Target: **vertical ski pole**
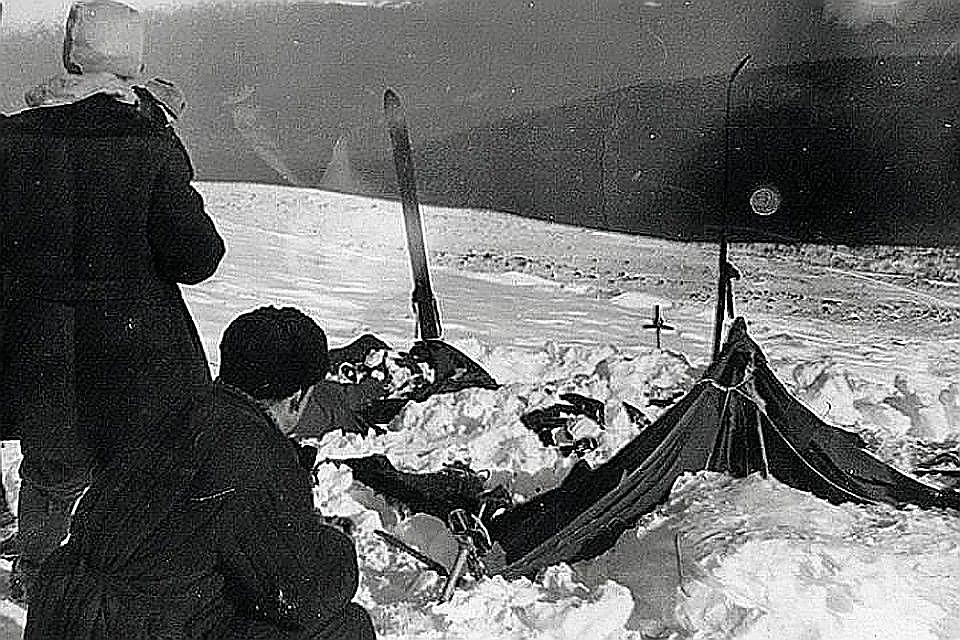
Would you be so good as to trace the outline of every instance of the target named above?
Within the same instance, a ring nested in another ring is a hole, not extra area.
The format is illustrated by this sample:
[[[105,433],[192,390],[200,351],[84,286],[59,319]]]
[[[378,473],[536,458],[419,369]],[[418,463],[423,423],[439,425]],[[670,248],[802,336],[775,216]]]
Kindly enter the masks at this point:
[[[724,322],[725,306],[727,299],[727,289],[729,285],[728,260],[728,233],[730,198],[730,155],[731,151],[730,136],[730,115],[733,85],[740,73],[752,57],[748,54],[738,64],[729,77],[727,84],[724,117],[724,161],[723,206],[721,212],[721,221],[718,278],[718,289],[713,341],[713,360],[719,356]]]
[[[439,339],[442,335],[438,308],[430,281],[423,235],[422,222],[416,190],[416,179],[408,129],[402,104],[398,95],[392,89],[386,89],[384,96],[384,110],[391,140],[399,190],[403,209],[406,234],[414,284],[412,300],[417,320],[420,340]]]

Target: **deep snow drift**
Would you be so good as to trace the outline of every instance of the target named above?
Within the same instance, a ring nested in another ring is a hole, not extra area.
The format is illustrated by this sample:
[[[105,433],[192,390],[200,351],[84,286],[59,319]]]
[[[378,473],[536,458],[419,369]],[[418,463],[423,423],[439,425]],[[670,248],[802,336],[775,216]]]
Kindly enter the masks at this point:
[[[315,501],[326,511],[354,518],[363,574],[359,600],[370,609],[382,638],[506,638],[529,639],[689,637],[700,638],[959,638],[960,629],[960,520],[955,513],[830,504],[759,476],[740,480],[707,473],[681,478],[668,501],[600,559],[550,570],[537,581],[486,579],[458,592],[451,604],[437,605],[440,579],[372,534],[385,527],[447,562],[453,545],[442,528],[425,516],[407,517],[353,481],[347,468],[322,465]],[[430,471],[456,459],[485,470],[521,498],[554,486],[572,464],[523,428],[519,416],[572,390],[605,401],[609,425],[590,461],[602,462],[636,434],[620,402],[638,405],[652,420],[663,410],[649,402],[688,389],[706,364],[712,307],[709,297],[715,254],[710,248],[587,231],[499,214],[426,208],[427,245],[440,268],[433,273],[448,340],[479,361],[505,386],[496,391],[468,390],[408,406],[385,436],[365,438],[330,435],[321,442],[321,459],[384,451],[401,469]],[[861,432],[880,457],[908,471],[930,453],[953,447],[960,428],[960,340],[954,315],[960,307],[960,291],[946,285],[933,289],[860,269],[855,273],[744,248],[732,256],[744,274],[737,303],[779,377],[823,419]],[[325,326],[335,346],[370,330],[401,349],[413,343],[409,275],[399,204],[321,192],[251,185],[200,185],[229,250],[214,279],[185,293],[215,367],[221,330],[234,315],[262,304],[294,304]],[[640,327],[649,320],[654,303],[680,331],[665,335],[663,353]],[[898,321],[884,313],[915,307],[930,312]],[[9,607],[0,612],[22,620],[22,613]],[[5,449],[4,467],[15,462]]]

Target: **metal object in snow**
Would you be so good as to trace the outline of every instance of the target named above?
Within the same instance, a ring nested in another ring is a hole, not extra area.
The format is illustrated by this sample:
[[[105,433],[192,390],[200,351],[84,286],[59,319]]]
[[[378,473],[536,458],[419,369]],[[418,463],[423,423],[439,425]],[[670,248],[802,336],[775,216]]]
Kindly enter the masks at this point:
[[[660,305],[655,305],[652,322],[644,325],[643,328],[647,330],[656,330],[656,341],[657,349],[661,349],[661,335],[663,331],[672,331],[676,328],[667,324],[661,313],[661,309]]]

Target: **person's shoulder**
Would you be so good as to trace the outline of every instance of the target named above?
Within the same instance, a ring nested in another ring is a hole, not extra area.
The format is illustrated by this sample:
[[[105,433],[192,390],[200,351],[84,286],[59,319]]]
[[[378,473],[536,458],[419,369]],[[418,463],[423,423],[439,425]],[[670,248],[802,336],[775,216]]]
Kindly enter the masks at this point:
[[[290,452],[286,440],[269,416],[255,401],[239,391],[218,383],[213,383],[194,403],[190,419],[194,428],[200,435],[197,445],[202,474],[213,487],[251,488],[275,486],[274,475]]]
[[[252,437],[260,434],[270,425],[268,416],[254,400],[240,391],[216,382],[207,386],[195,396],[192,413],[194,420],[203,421],[211,430],[218,431],[241,432]]]
[[[226,456],[236,458],[249,457],[254,451],[257,457],[261,457],[277,447],[285,439],[264,409],[253,399],[241,391],[217,382],[210,385],[195,399],[191,419],[204,434],[212,448]]]
[[[161,125],[153,119],[142,117],[135,105],[125,104],[104,95],[96,95],[69,104],[32,107],[0,119],[0,127],[7,135],[17,133],[92,138],[133,137],[168,138],[175,135],[170,128]]]
[[[61,107],[35,107],[26,109],[10,114],[5,114],[0,120],[0,131],[6,134],[13,134],[19,132],[29,132],[42,129],[45,120],[55,117]]]

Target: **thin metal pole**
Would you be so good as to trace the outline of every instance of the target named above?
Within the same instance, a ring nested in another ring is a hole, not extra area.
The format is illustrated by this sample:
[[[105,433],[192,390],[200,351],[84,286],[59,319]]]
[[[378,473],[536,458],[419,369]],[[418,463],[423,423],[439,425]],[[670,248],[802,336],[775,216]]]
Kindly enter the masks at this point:
[[[442,603],[449,602],[452,598],[456,589],[457,584],[467,569],[469,557],[473,551],[473,546],[467,535],[458,537],[459,548],[457,558],[444,586],[440,601]]]
[[[769,460],[767,454],[765,439],[763,429],[762,414],[759,406],[755,404],[756,422],[763,465],[762,474],[763,478],[768,478],[770,475],[770,469]]]
[[[721,212],[721,224],[719,245],[718,288],[713,341],[713,360],[718,357],[720,350],[724,321],[726,296],[729,283],[727,276],[728,236],[728,230],[730,199],[729,195],[731,176],[730,155],[731,151],[730,132],[730,115],[733,84],[752,56],[746,55],[738,64],[729,77],[726,89],[726,95],[724,117],[724,161],[723,206]]]

